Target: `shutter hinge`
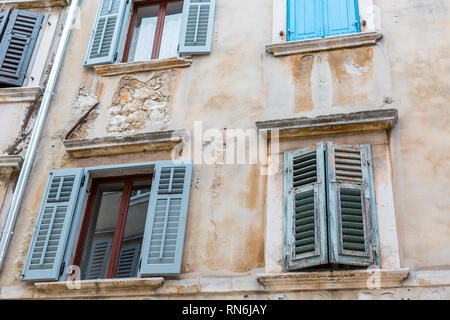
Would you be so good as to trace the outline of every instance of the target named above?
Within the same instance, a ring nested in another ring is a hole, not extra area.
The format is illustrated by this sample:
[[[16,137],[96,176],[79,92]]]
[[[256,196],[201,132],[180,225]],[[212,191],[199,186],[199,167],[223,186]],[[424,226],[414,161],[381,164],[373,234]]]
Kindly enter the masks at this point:
[[[177,49],[178,54],[180,51],[180,44],[178,44]]]
[[[116,61],[118,56],[118,53],[116,52],[115,51],[114,58],[113,60]]]
[[[139,262],[138,270],[140,271],[142,262],[142,257]]]
[[[378,247],[376,245],[372,244],[372,250],[376,258],[377,257],[378,257],[379,252],[378,251]]]
[[[59,276],[61,276],[63,274],[65,266],[65,262],[63,262],[61,266]]]
[[[84,174],[81,181],[81,187],[84,186],[85,181],[86,177]]]

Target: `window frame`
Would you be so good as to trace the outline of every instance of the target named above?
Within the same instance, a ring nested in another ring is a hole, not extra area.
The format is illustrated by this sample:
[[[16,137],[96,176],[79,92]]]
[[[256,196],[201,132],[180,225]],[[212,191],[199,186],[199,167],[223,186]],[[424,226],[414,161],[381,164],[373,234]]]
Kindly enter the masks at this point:
[[[124,63],[128,62],[130,50],[131,43],[136,23],[137,15],[139,9],[142,8],[155,5],[159,5],[157,21],[154,39],[152,49],[149,60],[154,60],[159,58],[161,44],[166,14],[168,4],[174,2],[182,2],[184,6],[184,0],[148,0],[141,2],[134,2],[133,5],[131,17],[129,21],[128,28],[126,34],[126,38],[123,49],[122,62]]]
[[[107,264],[105,279],[112,279],[116,277],[118,268],[123,235],[126,224],[128,213],[130,199],[132,191],[133,183],[137,181],[149,180],[153,183],[153,174],[142,174],[140,175],[129,175],[112,177],[98,178],[93,178],[92,183],[92,188],[87,200],[87,204],[84,213],[81,224],[81,228],[75,251],[74,265],[81,266],[82,259],[85,249],[87,235],[91,222],[95,201],[98,194],[98,188],[100,184],[111,183],[115,183],[124,182],[124,188],[122,192],[121,201],[111,249]]]

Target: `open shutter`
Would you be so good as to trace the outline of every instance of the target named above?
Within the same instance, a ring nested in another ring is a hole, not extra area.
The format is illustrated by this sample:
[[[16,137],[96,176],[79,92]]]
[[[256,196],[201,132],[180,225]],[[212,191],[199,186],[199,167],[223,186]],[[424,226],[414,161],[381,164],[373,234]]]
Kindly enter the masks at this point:
[[[6,27],[11,10],[12,9],[7,9],[6,11],[0,12],[0,39],[2,38]]]
[[[91,66],[101,64],[114,63],[118,58],[118,45],[121,35],[122,26],[128,6],[127,5],[128,0],[101,0],[97,13],[85,60],[85,66]]]
[[[23,85],[26,73],[29,65],[44,16],[38,13],[21,10],[13,10],[9,17],[0,45],[0,83],[19,87]]]
[[[330,244],[330,262],[341,264],[367,266],[375,264],[378,245],[376,233],[376,216],[374,202],[373,183],[371,161],[370,145],[348,146],[350,145],[336,146],[329,141],[326,148],[327,160],[328,221]]]
[[[184,0],[183,15],[180,36],[180,46],[179,50],[180,54],[206,54],[211,52],[214,19],[215,7],[215,0]]]
[[[176,164],[164,162],[156,164],[153,178],[148,211],[142,247],[140,276],[164,275],[178,275],[181,271],[181,265],[188,208],[192,170],[192,164]]]
[[[288,0],[287,15],[287,41],[293,41],[312,38],[318,38],[322,36],[322,32],[321,32],[323,21],[322,1],[314,0]]]
[[[313,147],[307,148],[292,152],[285,152],[285,247],[286,269],[290,271],[328,263],[327,244],[326,207],[325,182],[324,149],[324,144],[322,142]]]
[[[358,3],[357,5],[358,0],[329,0],[327,1],[323,1],[324,7],[324,12],[325,36],[331,36],[352,33],[356,33],[360,31],[359,22]]]
[[[21,278],[23,281],[38,280],[57,280],[63,268],[62,263],[69,233],[72,223],[74,210],[82,181],[84,169],[66,169],[64,170],[55,170],[50,173],[38,216]]]
[[[96,279],[101,279],[105,278],[107,265],[112,245],[112,239],[100,239],[94,241],[92,245],[87,268],[87,280]]]
[[[122,245],[120,253],[117,271],[116,278],[127,278],[136,277],[137,273],[137,266],[141,247],[138,243],[133,245]]]

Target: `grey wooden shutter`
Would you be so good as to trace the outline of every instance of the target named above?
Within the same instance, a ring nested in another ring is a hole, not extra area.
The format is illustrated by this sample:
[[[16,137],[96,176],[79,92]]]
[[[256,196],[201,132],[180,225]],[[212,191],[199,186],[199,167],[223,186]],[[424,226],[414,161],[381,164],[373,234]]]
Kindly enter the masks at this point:
[[[34,280],[57,280],[63,268],[62,263],[69,233],[71,227],[77,199],[81,185],[84,169],[66,169],[64,170],[55,170],[50,173],[30,244],[27,257],[22,274],[21,279],[25,281]]]
[[[120,253],[117,271],[116,278],[126,278],[135,277],[137,273],[137,268],[140,252],[141,246],[138,244],[131,245],[122,245]]]
[[[9,17],[0,45],[0,83],[19,87],[23,85],[26,73],[29,65],[44,16],[38,13],[21,10],[13,10]]]
[[[185,0],[184,2],[183,15],[180,36],[180,46],[179,50],[180,54],[206,54],[211,52],[213,30],[215,7],[215,0]]]
[[[328,220],[330,243],[330,262],[333,263],[362,266],[367,266],[375,264],[378,247],[378,239],[377,234],[373,178],[371,163],[370,145],[364,145],[352,146],[348,145],[336,146],[331,141],[326,146],[327,162]]]
[[[142,247],[140,276],[163,275],[176,275],[180,274],[186,224],[188,209],[192,169],[192,163],[176,165],[171,162],[156,163],[152,184],[149,205]]]
[[[88,47],[84,65],[87,66],[102,64],[112,63],[118,60],[118,46],[121,35],[122,26],[127,10],[127,4],[129,0],[101,0],[99,6],[93,29]]]
[[[291,152],[285,152],[285,234],[285,268],[290,271],[328,263],[327,244],[326,207],[325,182],[324,147],[322,141],[315,146]]]
[[[99,239],[93,241],[89,258],[88,265],[86,270],[87,274],[87,280],[96,279],[101,279],[105,278],[106,271],[109,257],[112,245],[112,239]]]
[[[6,27],[11,10],[12,9],[7,9],[7,10],[0,13],[0,39],[2,38]]]

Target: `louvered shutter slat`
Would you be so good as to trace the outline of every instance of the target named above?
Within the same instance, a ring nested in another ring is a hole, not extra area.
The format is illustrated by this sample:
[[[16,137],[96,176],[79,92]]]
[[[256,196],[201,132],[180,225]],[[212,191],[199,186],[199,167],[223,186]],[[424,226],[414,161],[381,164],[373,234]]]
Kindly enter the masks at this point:
[[[38,13],[21,10],[13,10],[10,15],[0,44],[0,83],[15,86],[22,86],[24,81],[25,77],[33,52],[44,16]],[[0,23],[1,28],[4,21]]]
[[[45,192],[33,234],[22,275],[22,280],[26,281],[33,280],[57,280],[59,276],[64,253],[78,196],[84,169],[67,169],[65,170],[55,170],[50,173]]]
[[[326,149],[327,156],[328,190],[328,207],[330,238],[330,262],[349,265],[368,266],[376,263],[377,259],[375,252],[378,246],[376,234],[376,216],[373,195],[373,182],[370,163],[371,159],[370,145],[350,146],[337,146],[329,142]]]
[[[185,0],[184,2],[183,15],[180,36],[180,47],[179,52],[182,54],[206,54],[211,52],[212,39],[214,19],[215,9],[215,0]]]
[[[11,9],[7,9],[7,10],[0,13],[0,39],[2,38],[8,21],[11,11]]]
[[[188,208],[192,170],[192,164],[168,165],[156,163],[149,202],[149,211],[147,217],[143,242],[141,258],[142,259],[140,273],[141,276],[161,275],[178,275],[181,271],[181,265]]]
[[[112,239],[99,239],[93,241],[89,258],[87,269],[87,280],[98,279],[102,279],[105,277],[108,260],[110,254],[112,243]]]
[[[90,40],[85,60],[85,66],[95,66],[93,65],[112,63],[118,59],[118,49],[119,41],[128,6],[126,0],[101,0],[98,10]]]
[[[137,244],[132,245],[122,245],[120,252],[116,278],[126,278],[135,277],[137,273],[137,267],[141,246]]]
[[[286,267],[288,271],[298,270],[303,268],[315,266],[327,263],[328,259],[327,254],[327,244],[325,206],[325,195],[324,146],[322,142],[313,147],[307,148],[292,152],[285,152],[285,230],[286,236],[285,247]]]

